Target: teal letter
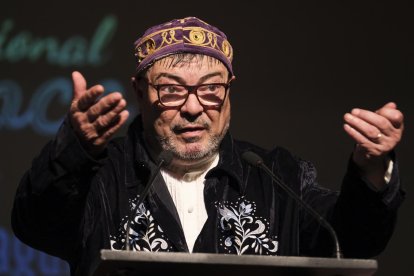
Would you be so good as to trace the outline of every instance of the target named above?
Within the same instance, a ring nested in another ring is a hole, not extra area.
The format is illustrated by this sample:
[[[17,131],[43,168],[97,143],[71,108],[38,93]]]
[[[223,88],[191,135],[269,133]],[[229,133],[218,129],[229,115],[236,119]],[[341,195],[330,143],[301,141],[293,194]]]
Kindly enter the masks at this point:
[[[34,117],[33,115],[32,125],[35,131],[39,132],[41,134],[52,135],[56,132],[60,125],[63,120],[72,98],[72,84],[68,79],[64,78],[56,78],[46,82],[39,88],[36,91],[32,98],[30,105],[30,110],[32,110]],[[58,97],[59,103],[64,107],[62,116],[54,120],[48,118],[47,112],[49,107],[56,104],[55,98]]]
[[[0,104],[2,101],[2,105],[0,105],[0,130],[3,128],[17,129],[21,129],[25,127],[29,122],[31,118],[32,114],[28,111],[21,115],[18,114],[21,108],[23,100],[22,93],[20,86],[15,82],[11,80],[0,80]]]
[[[21,33],[14,37],[8,44],[6,50],[5,48],[7,59],[11,62],[15,62],[20,60],[24,58],[29,47],[30,35],[28,32],[21,32]]]
[[[88,60],[91,65],[101,65],[104,61],[102,55],[104,48],[110,41],[114,35],[116,30],[117,24],[117,19],[114,15],[109,15],[103,19],[100,25],[96,31],[91,41],[91,45],[89,51]]]
[[[74,36],[76,37],[72,37],[65,41],[65,42],[62,46],[60,51],[60,55],[58,59],[59,60],[59,64],[63,66],[76,65],[83,65],[85,62],[85,57],[87,49],[87,44],[86,40],[82,37],[78,36]]]
[[[1,27],[0,34],[0,59],[1,61],[2,53],[2,48],[7,36],[8,32],[12,29],[13,25],[13,21],[9,19],[4,21]]]
[[[28,49],[27,58],[32,62],[36,62],[44,53],[49,63],[53,64],[59,62],[55,61],[59,58],[58,45],[57,40],[51,37],[48,37],[43,39],[41,38],[37,38],[32,40],[31,43],[29,51]]]

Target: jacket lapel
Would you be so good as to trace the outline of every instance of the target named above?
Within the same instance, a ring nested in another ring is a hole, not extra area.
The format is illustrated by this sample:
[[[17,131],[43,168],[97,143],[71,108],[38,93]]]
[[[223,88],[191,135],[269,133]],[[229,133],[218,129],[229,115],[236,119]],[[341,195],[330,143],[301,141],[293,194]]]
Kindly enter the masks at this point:
[[[159,172],[155,179],[150,195],[147,199],[152,213],[154,217],[159,223],[162,229],[164,229],[166,234],[168,238],[174,245],[178,251],[189,252],[186,242],[182,226],[175,205],[167,188],[163,178]]]

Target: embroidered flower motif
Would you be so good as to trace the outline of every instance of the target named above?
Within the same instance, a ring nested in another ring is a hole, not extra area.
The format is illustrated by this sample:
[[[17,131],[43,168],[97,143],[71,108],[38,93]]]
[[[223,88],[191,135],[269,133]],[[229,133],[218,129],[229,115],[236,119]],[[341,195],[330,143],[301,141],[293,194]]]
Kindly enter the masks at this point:
[[[163,231],[159,225],[157,225],[149,210],[147,210],[145,206],[142,202],[136,211],[136,214],[130,224],[129,239],[129,243],[132,247],[132,251],[145,251],[149,252],[166,251],[170,251],[171,247],[167,238],[164,236]],[[121,225],[117,236],[110,236],[111,249],[115,250],[121,250],[125,248],[125,240],[128,218],[126,215],[122,220],[120,225]],[[130,206],[131,210],[135,208],[138,197],[131,201],[130,202]]]
[[[278,249],[278,241],[268,237],[268,227],[269,223],[265,219],[254,216],[255,212],[255,203],[251,203],[243,198],[240,198],[237,202],[233,203],[224,202],[217,205],[220,216],[220,227],[223,234],[221,241],[221,245],[225,248],[228,253],[234,253],[241,255],[245,253],[275,255]],[[248,251],[250,247],[250,253]]]

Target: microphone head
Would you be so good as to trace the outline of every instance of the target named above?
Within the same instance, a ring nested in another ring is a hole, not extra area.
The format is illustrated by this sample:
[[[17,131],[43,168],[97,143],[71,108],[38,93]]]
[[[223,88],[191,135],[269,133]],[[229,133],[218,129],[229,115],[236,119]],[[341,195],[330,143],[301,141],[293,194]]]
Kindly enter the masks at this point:
[[[161,152],[158,157],[158,162],[156,163],[161,164],[162,162],[162,166],[168,166],[171,162],[173,158],[173,154],[169,151],[165,151],[165,150]]]
[[[244,160],[251,165],[257,167],[263,164],[263,159],[255,153],[251,151],[247,151],[242,154],[242,159]]]

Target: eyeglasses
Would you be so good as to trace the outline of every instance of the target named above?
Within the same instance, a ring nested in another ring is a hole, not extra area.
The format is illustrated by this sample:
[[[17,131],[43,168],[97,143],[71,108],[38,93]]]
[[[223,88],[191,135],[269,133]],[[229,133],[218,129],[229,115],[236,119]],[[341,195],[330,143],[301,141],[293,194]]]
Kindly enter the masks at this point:
[[[211,83],[203,84],[192,86],[176,84],[154,84],[146,82],[151,86],[157,90],[159,102],[164,106],[169,107],[178,107],[184,105],[187,100],[190,93],[195,93],[196,96],[201,105],[209,107],[221,107],[226,97],[228,89],[230,86],[230,82],[226,83]]]

